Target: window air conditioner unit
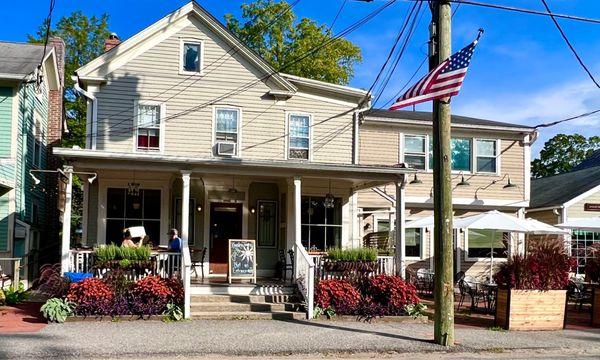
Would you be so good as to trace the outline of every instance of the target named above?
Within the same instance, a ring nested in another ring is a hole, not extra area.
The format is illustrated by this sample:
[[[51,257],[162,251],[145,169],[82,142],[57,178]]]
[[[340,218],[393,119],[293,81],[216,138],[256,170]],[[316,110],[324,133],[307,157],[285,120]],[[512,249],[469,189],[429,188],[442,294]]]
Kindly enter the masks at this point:
[[[236,155],[236,146],[237,144],[233,142],[229,142],[219,141],[221,142],[217,142],[217,155],[222,156],[232,156]]]

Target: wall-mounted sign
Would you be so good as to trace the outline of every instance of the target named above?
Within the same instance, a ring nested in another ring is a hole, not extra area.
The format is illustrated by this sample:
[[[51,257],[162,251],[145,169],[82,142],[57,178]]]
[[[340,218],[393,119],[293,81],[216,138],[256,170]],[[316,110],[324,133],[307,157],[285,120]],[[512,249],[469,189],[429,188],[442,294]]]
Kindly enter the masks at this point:
[[[228,280],[230,284],[232,279],[250,279],[256,284],[256,251],[255,240],[233,239],[229,239],[228,274]]]
[[[584,210],[587,211],[595,211],[600,212],[600,203],[585,203],[584,206]]]

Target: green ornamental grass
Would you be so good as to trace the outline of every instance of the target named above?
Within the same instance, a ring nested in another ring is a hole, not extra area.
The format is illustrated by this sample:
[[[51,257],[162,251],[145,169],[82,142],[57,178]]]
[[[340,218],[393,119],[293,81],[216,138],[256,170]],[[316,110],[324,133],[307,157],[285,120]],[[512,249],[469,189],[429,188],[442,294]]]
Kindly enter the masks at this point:
[[[371,248],[358,248],[352,249],[330,248],[327,252],[328,259],[335,261],[376,261],[378,253],[377,249]]]

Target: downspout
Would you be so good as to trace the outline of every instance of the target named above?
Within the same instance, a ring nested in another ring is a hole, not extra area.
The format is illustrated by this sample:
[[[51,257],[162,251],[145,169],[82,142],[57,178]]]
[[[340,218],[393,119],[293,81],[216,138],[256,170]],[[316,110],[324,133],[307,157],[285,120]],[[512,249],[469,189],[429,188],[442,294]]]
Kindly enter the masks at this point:
[[[352,165],[358,165],[359,159],[359,134],[360,118],[360,114],[370,109],[371,107],[370,98],[369,96],[369,100],[366,102],[365,107],[361,107],[362,103],[359,104],[359,108],[353,113],[353,120],[354,124],[353,131],[353,150]]]
[[[74,82],[74,87],[75,91],[79,93],[88,99],[91,103],[91,107],[88,106],[86,130],[86,148],[94,150],[96,149],[96,142],[97,120],[97,98],[89,92],[85,90],[79,86],[79,78],[75,75],[71,77]]]

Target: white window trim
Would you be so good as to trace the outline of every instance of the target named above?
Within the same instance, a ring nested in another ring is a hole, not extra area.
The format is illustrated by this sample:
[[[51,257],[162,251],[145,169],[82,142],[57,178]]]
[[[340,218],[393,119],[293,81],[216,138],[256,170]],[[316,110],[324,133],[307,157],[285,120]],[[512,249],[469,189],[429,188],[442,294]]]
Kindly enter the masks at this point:
[[[197,39],[184,38],[180,38],[179,59],[179,75],[204,75],[204,41]],[[193,71],[188,71],[184,70],[184,44],[188,44],[199,45],[199,72]]]
[[[162,154],[164,153],[165,133],[166,105],[165,103],[155,101],[143,100],[134,100],[133,133],[133,152],[138,153],[155,153]],[[138,149],[137,145],[138,141],[137,137],[138,135],[138,109],[140,105],[153,106],[159,106],[160,108],[159,148],[158,150],[148,149]]]
[[[406,256],[407,261],[408,260],[423,260],[425,259],[424,254],[424,244],[425,240],[426,228],[414,228],[416,229],[420,229],[421,235],[421,239],[419,251],[420,255],[416,257],[412,256]],[[406,247],[406,243],[404,246]],[[406,253],[406,248],[405,251]]]
[[[468,257],[469,249],[469,228],[461,229],[464,239],[464,260],[467,262],[487,262],[489,266],[490,257]],[[508,231],[509,235],[508,249],[508,254],[506,258],[502,258],[494,257],[494,262],[506,262],[510,256],[512,251],[512,233]],[[496,231],[502,233],[508,232],[506,231]]]
[[[40,203],[37,199],[33,199],[31,202],[31,204],[29,220],[32,225],[33,225],[37,224],[34,221],[34,207],[38,209],[36,209],[38,219],[37,219],[39,223],[40,209]]]
[[[429,171],[429,135],[425,134],[411,133],[403,133],[400,139],[400,157],[401,163],[406,163],[405,157],[406,155],[405,148],[406,136],[419,137],[424,138],[424,142],[425,150],[424,155],[425,159],[424,163],[425,167],[424,169],[414,169],[419,172],[424,172]]]
[[[285,136],[285,154],[284,156],[286,160],[304,162],[309,162],[313,161],[313,115],[309,113],[297,112],[285,112],[286,119]],[[295,115],[296,116],[307,116],[309,119],[309,134],[308,159],[289,158],[290,144],[290,118]]]
[[[488,175],[495,175],[500,176],[501,172],[500,166],[501,152],[500,150],[501,140],[499,139],[476,137],[473,140],[473,165],[472,163],[474,173]],[[497,171],[493,172],[477,171],[477,160],[478,156],[477,151],[477,141],[495,141],[496,152],[495,156],[496,162],[496,170]]]
[[[216,116],[218,110],[234,110],[238,112],[237,131],[236,154],[232,157],[237,158],[242,158],[242,132],[243,112],[241,107],[234,106],[220,105],[213,106],[212,127],[212,143],[211,150],[213,157],[223,157],[218,155],[217,155],[215,147],[217,141],[216,138],[216,132],[217,128],[216,123],[217,118]]]

